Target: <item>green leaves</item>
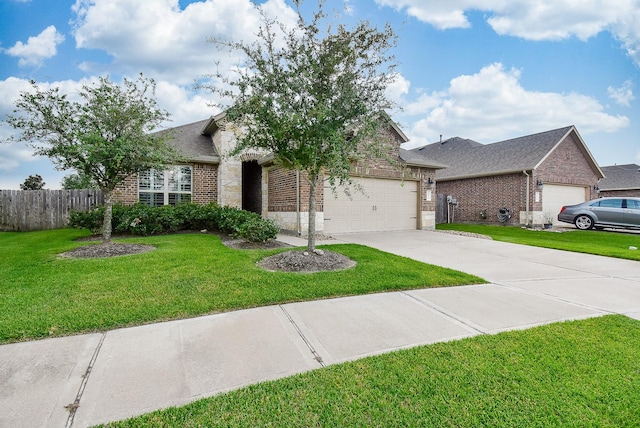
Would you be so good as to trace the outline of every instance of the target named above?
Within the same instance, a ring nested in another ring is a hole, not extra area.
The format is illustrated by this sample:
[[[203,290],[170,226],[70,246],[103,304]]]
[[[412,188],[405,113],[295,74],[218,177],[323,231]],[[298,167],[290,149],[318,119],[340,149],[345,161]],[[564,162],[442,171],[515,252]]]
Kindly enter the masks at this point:
[[[380,122],[380,112],[393,104],[386,96],[385,89],[392,80],[392,71],[395,67],[393,56],[387,52],[395,46],[396,36],[389,25],[380,30],[365,22],[360,22],[352,30],[340,24],[334,28],[327,24],[322,1],[310,22],[305,21],[296,3],[299,20],[296,27],[291,29],[262,15],[262,21],[258,33],[261,42],[250,44],[215,39],[211,40],[218,48],[230,49],[245,55],[245,60],[235,78],[228,78],[219,73],[210,76],[224,84],[225,89],[214,85],[208,86],[215,94],[232,99],[226,109],[227,119],[243,126],[236,149],[232,154],[237,154],[248,148],[257,148],[272,151],[276,158],[287,159],[297,169],[314,174],[323,171],[330,176],[344,176],[350,169],[350,161],[364,146],[374,140]]]
[[[170,116],[167,112],[159,108],[154,98],[155,82],[140,75],[136,81],[125,79],[122,86],[113,83],[106,77],[100,77],[97,83],[83,85],[76,101],[71,101],[58,88],[42,89],[33,81],[31,91],[21,93],[16,105],[16,114],[8,116],[7,123],[22,133],[13,139],[31,143],[37,154],[50,157],[59,170],[72,168],[83,173],[103,190],[112,190],[131,174],[154,167],[160,167],[170,162],[178,156],[159,136],[148,133]]]
[[[105,192],[107,212],[111,210],[111,192],[130,175],[152,168],[160,168],[177,160],[179,154],[165,143],[166,135],[148,133],[169,117],[169,113],[159,108],[155,99],[155,81],[141,75],[135,80],[124,79],[122,86],[110,81],[108,77],[99,77],[97,84],[84,84],[78,94],[79,101],[71,101],[57,88],[43,90],[32,80],[32,90],[21,93],[16,105],[16,114],[8,116],[7,123],[22,134],[9,140],[30,142],[36,154],[49,157],[59,170],[74,169]],[[105,218],[103,237],[106,243],[110,240],[111,218],[108,214]]]
[[[354,158],[373,158],[386,151],[379,147],[388,145],[389,141],[378,137],[379,127],[388,125],[381,113],[394,104],[384,92],[394,78],[395,59],[388,51],[395,47],[396,37],[389,24],[381,30],[373,27],[367,22],[360,22],[353,28],[327,25],[322,0],[310,21],[306,21],[300,11],[301,1],[294,1],[298,17],[297,24],[293,29],[271,19],[257,6],[262,18],[257,34],[259,41],[250,44],[214,38],[210,40],[218,49],[232,50],[245,56],[235,76],[230,78],[219,71],[209,76],[214,83],[200,86],[211,90],[218,98],[230,100],[230,105],[220,105],[226,112],[227,120],[238,125],[237,145],[230,155],[237,155],[247,149],[267,150],[274,154],[275,161],[284,166],[306,172],[312,187],[309,197],[309,250],[314,248],[313,237],[315,233],[315,188],[325,175],[329,177],[329,184],[348,182]]]

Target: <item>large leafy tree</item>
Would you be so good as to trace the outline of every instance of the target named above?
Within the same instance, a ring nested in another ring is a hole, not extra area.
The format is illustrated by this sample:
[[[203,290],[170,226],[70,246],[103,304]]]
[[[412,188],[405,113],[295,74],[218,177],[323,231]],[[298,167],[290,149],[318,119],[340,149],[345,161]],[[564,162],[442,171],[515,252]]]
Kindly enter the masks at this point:
[[[323,0],[308,22],[300,11],[300,1],[294,1],[298,22],[292,29],[270,18],[261,10],[261,23],[257,31],[258,41],[251,43],[214,39],[210,40],[220,49],[228,49],[243,56],[244,60],[230,78],[220,71],[212,75],[219,84],[205,85],[223,99],[231,99],[230,106],[221,105],[226,111],[227,121],[238,125],[237,144],[231,155],[236,155],[248,148],[263,149],[273,153],[275,161],[286,167],[303,172],[310,184],[308,244],[309,252],[315,249],[316,196],[318,187],[326,176],[334,191],[338,185],[349,185],[353,164],[361,157],[383,156],[386,150],[379,132],[379,126],[387,125],[383,111],[393,105],[386,95],[387,86],[394,80],[395,59],[389,51],[396,45],[396,35],[388,23],[382,30],[362,21],[349,28],[342,24],[334,26],[327,23]]]
[[[34,174],[36,175],[31,175],[25,179],[24,183],[20,185],[21,190],[40,190],[44,189],[45,184],[42,177],[38,174]]]
[[[170,116],[167,112],[159,108],[154,96],[156,82],[141,75],[135,80],[124,79],[123,84],[119,85],[102,76],[94,85],[84,84],[79,92],[79,101],[73,101],[58,88],[42,89],[32,80],[32,90],[21,92],[14,113],[8,116],[7,123],[21,132],[8,141],[24,141],[30,143],[36,154],[49,157],[58,170],[73,169],[94,183],[105,195],[105,212],[103,228],[103,243],[111,243],[111,225],[113,192],[128,176],[152,168],[160,168],[176,159],[178,154],[165,143],[167,136],[162,133],[149,133]]]

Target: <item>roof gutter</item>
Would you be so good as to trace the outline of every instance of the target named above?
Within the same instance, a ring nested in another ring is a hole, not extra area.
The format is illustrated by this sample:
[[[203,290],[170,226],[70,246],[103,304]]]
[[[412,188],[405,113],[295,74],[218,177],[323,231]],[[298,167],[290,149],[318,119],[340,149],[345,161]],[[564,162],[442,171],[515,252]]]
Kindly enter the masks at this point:
[[[218,156],[206,156],[202,155],[204,156],[198,156],[191,158],[187,159],[187,162],[191,162],[207,164],[219,164],[220,162],[220,157]]]
[[[519,174],[523,172],[523,169],[519,169],[515,170],[497,171],[480,173],[476,174],[455,176],[449,177],[437,177],[439,181],[450,181],[455,180],[476,178],[487,177],[498,175]]]

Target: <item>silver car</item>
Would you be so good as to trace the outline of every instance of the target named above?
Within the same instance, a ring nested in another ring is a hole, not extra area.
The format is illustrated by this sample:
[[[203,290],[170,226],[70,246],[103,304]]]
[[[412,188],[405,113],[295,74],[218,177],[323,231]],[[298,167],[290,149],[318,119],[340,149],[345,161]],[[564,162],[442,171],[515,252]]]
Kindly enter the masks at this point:
[[[557,217],[559,221],[575,224],[578,229],[584,230],[607,227],[640,229],[640,198],[608,197],[585,202],[575,205],[563,206]]]

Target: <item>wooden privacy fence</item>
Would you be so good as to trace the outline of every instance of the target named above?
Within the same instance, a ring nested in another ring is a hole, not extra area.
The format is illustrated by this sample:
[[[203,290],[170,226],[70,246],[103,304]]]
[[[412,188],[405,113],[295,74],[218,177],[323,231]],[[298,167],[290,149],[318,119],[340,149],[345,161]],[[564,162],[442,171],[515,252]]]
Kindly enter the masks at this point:
[[[0,231],[29,231],[62,228],[67,226],[70,211],[86,211],[104,204],[104,194],[99,190],[0,190]]]

